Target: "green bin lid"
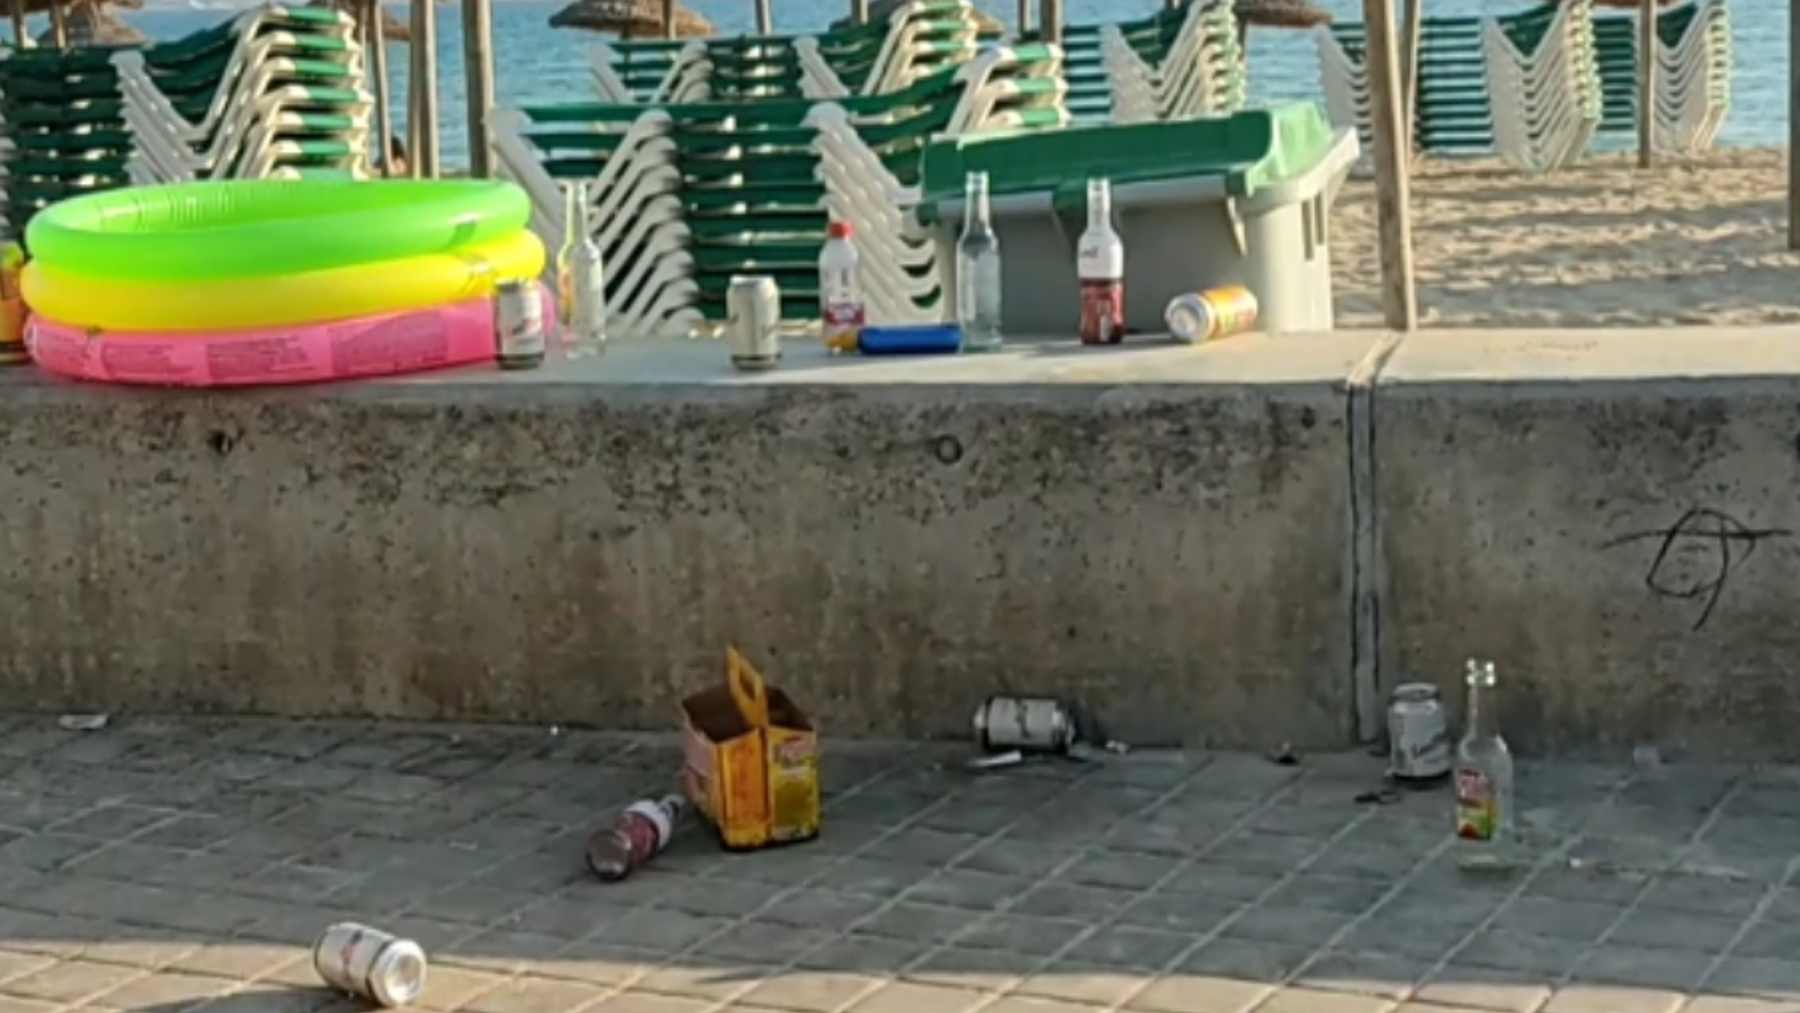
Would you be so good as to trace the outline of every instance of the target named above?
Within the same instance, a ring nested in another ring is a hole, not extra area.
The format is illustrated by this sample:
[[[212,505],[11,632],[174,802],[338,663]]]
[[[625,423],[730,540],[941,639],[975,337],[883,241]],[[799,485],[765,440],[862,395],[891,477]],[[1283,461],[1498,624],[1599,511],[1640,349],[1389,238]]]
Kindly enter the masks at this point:
[[[932,141],[923,154],[921,215],[934,218],[936,204],[963,196],[967,172],[988,172],[991,196],[1045,192],[1057,207],[1083,207],[1087,178],[1107,178],[1115,184],[1192,178],[1223,177],[1226,193],[1245,198],[1268,186],[1303,174],[1321,162],[1331,147],[1333,132],[1319,108],[1312,103],[1294,102],[1219,117],[1116,125],[1077,126],[1055,131],[1041,130],[969,135]]]

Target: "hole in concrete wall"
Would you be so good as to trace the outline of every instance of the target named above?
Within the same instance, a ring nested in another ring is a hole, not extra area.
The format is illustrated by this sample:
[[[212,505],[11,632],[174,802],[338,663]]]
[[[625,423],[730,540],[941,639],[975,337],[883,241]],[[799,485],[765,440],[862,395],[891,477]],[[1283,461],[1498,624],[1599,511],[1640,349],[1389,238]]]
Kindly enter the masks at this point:
[[[206,442],[210,449],[217,455],[222,457],[228,455],[235,447],[237,439],[233,434],[222,430],[214,430],[209,435]]]
[[[956,464],[962,459],[964,452],[963,446],[956,437],[949,435],[942,435],[933,442],[933,454],[942,463],[948,465]]]
[[[1300,422],[1303,428],[1309,430],[1315,426],[1317,419],[1315,411],[1311,406],[1303,407],[1300,417]]]

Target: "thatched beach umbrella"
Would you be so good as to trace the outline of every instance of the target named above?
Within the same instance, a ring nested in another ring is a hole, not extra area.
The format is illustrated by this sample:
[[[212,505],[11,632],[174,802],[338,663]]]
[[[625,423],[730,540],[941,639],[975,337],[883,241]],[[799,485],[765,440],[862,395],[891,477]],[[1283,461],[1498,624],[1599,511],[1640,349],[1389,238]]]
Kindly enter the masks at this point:
[[[94,0],[77,0],[65,9],[66,44],[71,47],[122,47],[142,45],[150,41],[146,35],[118,18],[109,8]],[[54,29],[49,29],[39,37],[39,43],[53,43]]]
[[[868,20],[872,22],[888,20],[901,7],[912,0],[874,0],[868,4]],[[1001,20],[978,9],[972,11],[981,34],[988,35],[1004,34],[1005,26]],[[857,22],[852,18],[845,17],[834,22],[830,26],[833,30],[854,26]]]
[[[63,45],[70,44],[69,36],[68,14],[78,2],[84,4],[87,0],[8,0],[7,9],[13,20],[15,44],[18,48],[31,48],[33,42],[25,30],[25,19],[28,15],[49,12],[52,18],[51,30],[43,36],[44,41]],[[142,9],[144,0],[117,0],[114,6],[126,9]],[[120,23],[127,33],[136,31]],[[146,41],[140,34],[136,42]],[[57,43],[59,33],[63,41]]]
[[[53,9],[46,3],[25,5],[27,13],[49,9],[61,25],[54,24],[37,38],[39,44],[72,47],[104,46],[119,47],[142,45],[150,41],[144,34],[121,20],[104,4],[95,0],[66,0]],[[124,0],[115,6],[130,9],[141,9],[143,0]],[[60,27],[63,39],[56,38]]]
[[[665,37],[662,0],[577,0],[550,17],[551,27],[568,27],[607,32],[616,32],[623,38],[646,38]],[[674,6],[674,36],[680,38],[695,38],[712,36],[716,30],[705,17],[677,2]]]
[[[1242,31],[1249,26],[1294,29],[1308,29],[1333,23],[1333,13],[1306,0],[1234,0],[1234,11]]]
[[[410,42],[410,25],[395,16],[385,4],[380,6],[384,42]],[[315,5],[324,6],[350,14],[357,22],[360,30],[367,4],[359,0],[325,0]]]

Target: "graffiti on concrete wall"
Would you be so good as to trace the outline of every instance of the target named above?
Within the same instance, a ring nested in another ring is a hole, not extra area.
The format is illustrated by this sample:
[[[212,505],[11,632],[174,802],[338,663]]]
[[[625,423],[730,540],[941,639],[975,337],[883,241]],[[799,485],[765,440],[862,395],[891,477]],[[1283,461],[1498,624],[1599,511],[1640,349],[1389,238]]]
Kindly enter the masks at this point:
[[[1708,507],[1693,507],[1665,528],[1630,532],[1608,540],[1602,547],[1608,549],[1630,546],[1654,547],[1643,582],[1658,597],[1695,602],[1697,609],[1692,629],[1698,632],[1712,616],[1734,571],[1745,564],[1764,540],[1791,537],[1795,532],[1784,528],[1753,528],[1723,511]]]

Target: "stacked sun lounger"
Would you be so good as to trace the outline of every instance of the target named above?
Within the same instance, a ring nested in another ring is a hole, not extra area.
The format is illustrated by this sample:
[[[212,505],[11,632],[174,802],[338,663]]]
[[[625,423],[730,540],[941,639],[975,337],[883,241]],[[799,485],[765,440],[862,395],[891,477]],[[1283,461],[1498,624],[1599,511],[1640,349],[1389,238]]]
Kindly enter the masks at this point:
[[[137,139],[130,173],[136,182],[164,182],[200,179],[358,177],[366,176],[372,99],[364,89],[363,55],[350,16],[327,8],[270,6],[245,13],[230,23],[173,44],[115,55],[126,120]]]
[[[817,320],[817,259],[830,216],[855,225],[870,315],[887,323],[940,318],[933,245],[904,227],[897,215],[902,190],[917,181],[919,154],[930,137],[993,130],[1053,129],[1069,123],[1058,49],[1040,46],[990,47],[970,62],[938,71],[895,92],[835,99],[673,104],[577,104],[501,110],[494,121],[500,174],[519,183],[533,199],[533,227],[552,249],[563,244],[562,184],[588,181],[595,236],[609,267],[606,280],[608,317],[635,334],[687,334],[723,319],[730,277],[744,273],[771,274],[781,287],[784,314],[794,320]]]
[[[1206,108],[1209,116],[1229,111],[1241,105],[1247,80],[1231,4],[1190,2],[1137,21],[1066,26],[1064,32],[1071,111],[1081,122],[1127,121],[1195,114],[1171,111],[1178,105],[1187,109]],[[1159,107],[1172,110],[1165,116]]]
[[[1637,23],[1635,14],[1589,10],[1586,32],[1563,14],[1560,2],[1497,18],[1424,18],[1416,108],[1413,123],[1417,149],[1448,154],[1496,152],[1526,168],[1553,168],[1587,149],[1588,141],[1571,151],[1582,134],[1619,137],[1635,133],[1637,118]],[[1701,0],[1659,13],[1658,147],[1683,152],[1703,150],[1713,142],[1729,108],[1732,54],[1724,0]],[[1363,61],[1363,25],[1342,22],[1315,30],[1322,87],[1333,123],[1356,126],[1369,141],[1370,113]],[[1599,120],[1592,132],[1585,129],[1597,106]],[[1592,91],[1597,74],[1599,95]]]
[[[1242,105],[1246,84],[1234,13],[1228,4],[1203,5],[1191,3],[1175,12],[1181,16],[1180,28],[1165,48],[1133,43],[1120,25],[1105,25],[1100,32],[1101,53],[1111,91],[1111,119],[1118,123],[1225,115]]]
[[[1532,48],[1524,48],[1494,19],[1483,25],[1488,94],[1491,98],[1494,149],[1501,157],[1524,171],[1541,172],[1562,167],[1586,151],[1603,118],[1603,95],[1593,34],[1590,0],[1572,0],[1556,9]]]
[[[593,46],[591,70],[602,101],[656,103],[837,96],[855,94],[873,95],[895,90],[947,66],[972,60],[982,43],[979,16],[967,0],[915,0],[896,9],[887,20],[841,28],[815,36],[757,36],[688,42],[646,41],[607,41]]]
[[[0,232],[11,238],[21,235],[28,220],[35,212],[61,199],[125,185],[132,139],[126,128],[115,74],[108,60],[109,51],[98,49],[66,51],[31,49],[11,53],[0,62],[0,99],[4,104],[4,118],[0,122],[0,167],[3,171],[4,206],[0,208]]]
[[[1685,26],[1664,25],[1659,20],[1656,87],[1657,143],[1661,149],[1682,153],[1696,153],[1712,147],[1730,106],[1730,83],[1733,60],[1730,25],[1726,0],[1703,0]]]

